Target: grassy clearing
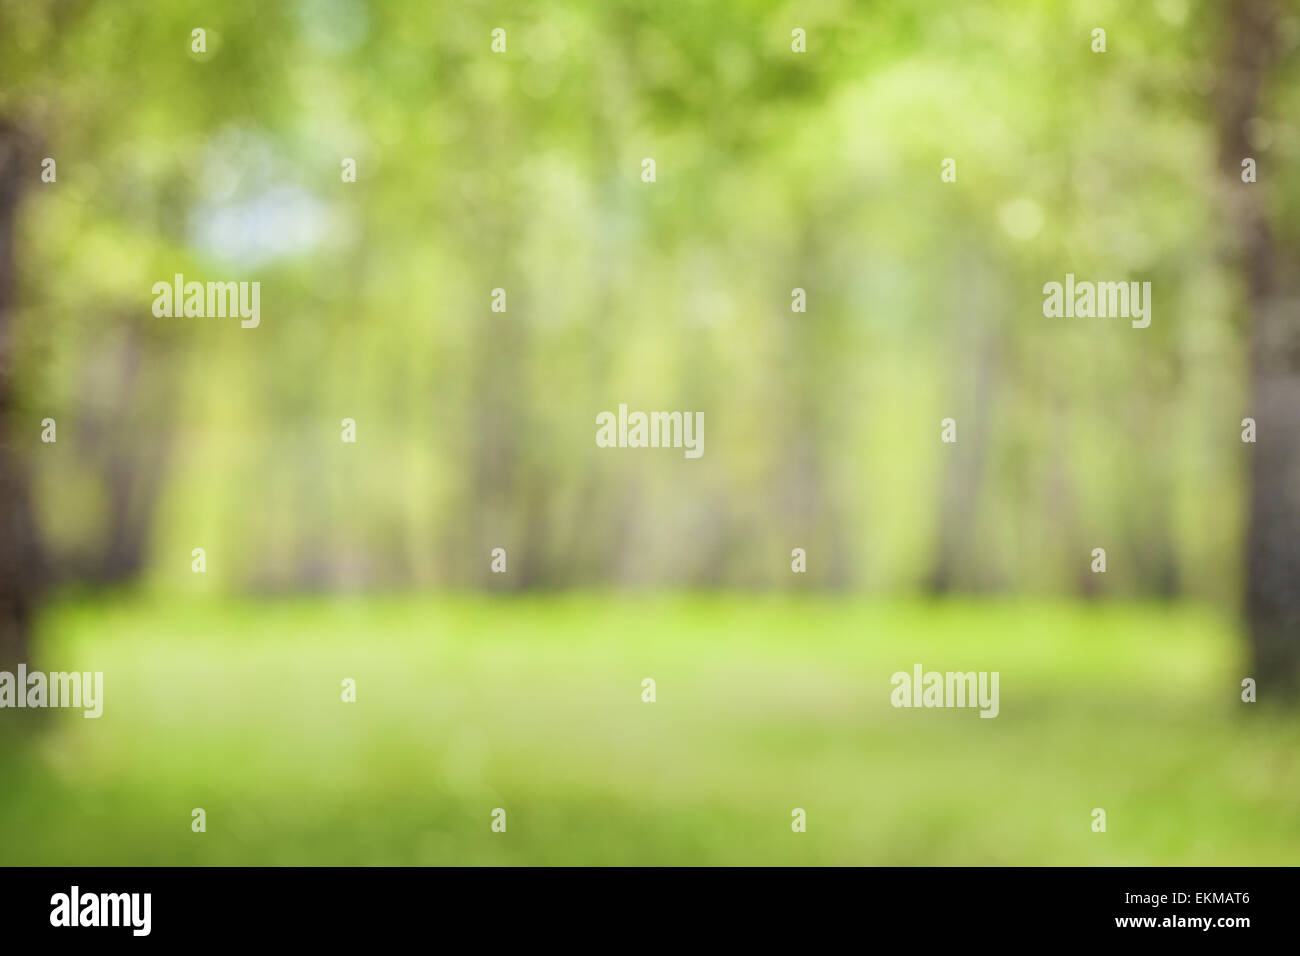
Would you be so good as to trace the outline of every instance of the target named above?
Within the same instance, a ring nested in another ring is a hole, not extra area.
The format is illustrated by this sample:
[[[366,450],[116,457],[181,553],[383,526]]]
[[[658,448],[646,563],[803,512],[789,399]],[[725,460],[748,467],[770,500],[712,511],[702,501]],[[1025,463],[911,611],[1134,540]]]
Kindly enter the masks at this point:
[[[0,770],[0,864],[1291,864],[1300,858],[1300,719],[1239,701],[1241,641],[1229,623],[1197,608],[1035,603],[884,603],[748,596],[568,598],[418,598],[171,603],[124,597],[60,603],[44,619],[38,667],[105,671],[105,716],[93,721],[69,711],[46,713],[33,730],[29,712],[0,711]],[[933,670],[1000,670],[1001,716],[989,721],[972,710],[895,710],[889,704],[889,676],[918,662]],[[489,832],[493,807],[508,810],[507,834]],[[1091,808],[1107,809],[1108,833],[1090,832]],[[192,807],[207,809],[208,832],[190,832]],[[789,830],[793,807],[808,811],[808,833]],[[640,702],[643,677],[657,679],[657,703]],[[357,680],[358,703],[339,701],[344,677]]]

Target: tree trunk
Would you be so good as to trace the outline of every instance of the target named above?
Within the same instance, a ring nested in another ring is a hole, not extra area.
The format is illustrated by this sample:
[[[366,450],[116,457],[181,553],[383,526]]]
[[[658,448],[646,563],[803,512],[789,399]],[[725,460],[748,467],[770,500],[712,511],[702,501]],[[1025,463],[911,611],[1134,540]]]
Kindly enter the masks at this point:
[[[973,357],[970,372],[973,378],[965,413],[954,410],[952,415],[957,421],[957,441],[953,446],[944,445],[945,469],[939,503],[939,527],[933,562],[925,581],[925,590],[934,597],[964,589],[973,590],[992,586],[998,570],[972,551],[980,496],[985,477],[985,463],[995,396],[998,360],[996,342],[975,333],[962,352]]]
[[[25,468],[16,446],[15,398],[16,302],[15,233],[18,203],[27,178],[40,173],[19,129],[0,121],[0,669],[11,669],[13,664],[28,660],[29,640],[39,580],[40,560]]]
[[[1256,420],[1257,444],[1247,447],[1253,460],[1246,551],[1245,610],[1253,643],[1254,667],[1261,694],[1294,700],[1300,697],[1300,302],[1282,277],[1297,274],[1300,258],[1273,238],[1263,198],[1268,184],[1242,182],[1242,159],[1256,157],[1248,135],[1250,121],[1258,115],[1261,90],[1273,59],[1278,25],[1278,9],[1274,0],[1226,0],[1228,50],[1219,88],[1218,119],[1220,162],[1226,207],[1236,235],[1251,317],[1251,405],[1244,414]]]

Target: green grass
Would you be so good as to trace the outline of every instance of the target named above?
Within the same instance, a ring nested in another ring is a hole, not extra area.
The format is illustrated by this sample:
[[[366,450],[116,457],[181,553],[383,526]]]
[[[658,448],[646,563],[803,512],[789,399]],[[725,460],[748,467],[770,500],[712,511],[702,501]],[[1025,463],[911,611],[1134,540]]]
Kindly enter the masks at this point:
[[[0,864],[1291,864],[1300,858],[1300,719],[1260,704],[1240,703],[1241,641],[1233,625],[1199,608],[1035,603],[882,603],[770,597],[448,597],[171,603],[124,597],[61,602],[43,620],[37,667],[105,672],[104,716],[90,721],[73,711],[0,713]],[[975,710],[893,709],[888,678],[916,663],[935,670],[1000,670],[1001,716],[980,720]],[[1093,807],[1108,811],[1108,833],[1091,832]],[[641,703],[643,677],[657,679],[657,703]],[[808,833],[790,832],[794,807],[807,810]],[[507,833],[489,830],[494,807],[507,809]],[[193,807],[207,810],[207,833],[189,829]],[[357,681],[357,703],[339,700],[344,677]]]

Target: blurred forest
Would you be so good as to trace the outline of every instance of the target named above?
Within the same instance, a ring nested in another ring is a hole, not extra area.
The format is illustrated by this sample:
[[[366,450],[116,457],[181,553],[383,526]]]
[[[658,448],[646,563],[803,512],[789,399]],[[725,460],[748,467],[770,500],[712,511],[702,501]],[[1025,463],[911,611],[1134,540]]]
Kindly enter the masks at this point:
[[[1273,446],[1273,480],[1296,480],[1264,525],[1296,538],[1297,416],[1284,388],[1265,411],[1252,391],[1251,324],[1265,306],[1295,343],[1290,251],[1300,247],[1300,88],[1295,81],[1300,19],[1290,5],[1162,0],[1147,4],[757,2],[368,3],[352,0],[119,3],[0,0],[0,118],[4,131],[3,439],[11,586],[38,564],[13,557],[25,494],[48,579],[217,592],[644,587],[1190,596],[1235,607],[1244,591],[1253,457]],[[705,456],[596,448],[594,415],[618,406],[705,412]],[[1042,285],[1065,276],[1153,283],[1152,323],[1043,317]],[[152,283],[173,277],[261,282],[262,324],[152,316]],[[1295,550],[1267,558],[1274,589],[1257,600],[1296,624]],[[1258,160],[1258,183],[1239,182],[1241,154]],[[509,574],[489,572],[491,548],[507,549]],[[1260,444],[1240,441],[1245,416],[1259,420]],[[808,550],[807,575],[790,574],[793,547]],[[1092,548],[1107,548],[1108,573],[1090,572]],[[957,420],[958,443],[938,441],[944,417]],[[207,550],[207,575],[190,573],[194,547]],[[340,442],[341,419],[357,421],[357,444]],[[807,30],[807,53],[791,53],[793,27]],[[791,312],[791,289],[807,290],[807,313]],[[190,52],[193,28],[207,30],[207,53]],[[58,443],[40,442],[45,417],[57,420]],[[657,182],[641,182],[642,158],[657,160]],[[45,156],[57,160],[57,182],[40,181]],[[495,27],[507,30],[507,52],[490,52]],[[1091,50],[1093,28],[1107,29],[1107,52]],[[490,310],[492,289],[507,291],[507,312]],[[957,182],[939,180],[946,157],[957,160]],[[343,159],[356,159],[357,182],[341,181]]]
[[[0,0],[0,662],[104,675],[103,719],[24,708],[0,722],[0,864],[759,863],[1286,865],[1300,854],[1300,711],[1247,704],[1300,696],[1300,15],[1293,0],[871,2],[762,0],[440,3],[429,0]],[[1002,674],[1001,716],[892,706],[889,675],[918,665]],[[618,409],[703,412],[705,453],[596,447],[596,416]],[[1043,316],[1044,285],[1065,278],[1151,284],[1151,322]],[[180,274],[189,282],[260,282],[260,320],[156,317],[153,286]],[[488,829],[492,808],[510,809],[510,840]],[[192,830],[193,808],[211,813],[211,832]],[[814,822],[792,839],[791,807]]]

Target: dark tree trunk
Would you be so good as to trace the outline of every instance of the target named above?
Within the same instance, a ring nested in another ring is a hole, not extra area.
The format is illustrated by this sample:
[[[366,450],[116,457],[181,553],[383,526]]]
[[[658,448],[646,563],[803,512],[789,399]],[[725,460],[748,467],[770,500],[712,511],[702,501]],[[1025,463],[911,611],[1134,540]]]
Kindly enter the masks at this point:
[[[1247,539],[1245,609],[1253,643],[1255,676],[1262,694],[1294,700],[1300,696],[1300,303],[1289,278],[1300,272],[1300,256],[1275,240],[1269,227],[1263,200],[1269,175],[1280,176],[1284,171],[1261,169],[1262,183],[1242,183],[1241,162],[1248,156],[1260,160],[1249,141],[1249,122],[1258,115],[1261,90],[1273,61],[1279,12],[1275,0],[1225,0],[1228,50],[1219,88],[1218,129],[1225,204],[1236,238],[1251,316],[1251,404],[1245,414],[1257,420],[1257,444],[1246,447],[1253,460]]]
[[[0,670],[28,659],[29,641],[40,573],[39,551],[25,468],[16,446],[15,398],[16,300],[15,232],[18,206],[25,182],[40,171],[19,129],[0,121]]]
[[[174,393],[164,364],[156,361],[158,353],[141,334],[137,316],[130,315],[121,320],[122,335],[97,342],[75,412],[78,426],[70,447],[88,472],[103,475],[108,528],[103,542],[82,554],[53,556],[51,570],[58,581],[68,576],[80,582],[109,586],[132,580],[143,570],[172,437],[170,426],[153,420],[140,439],[126,440],[127,426],[150,399],[163,407],[174,407]],[[142,390],[139,372],[142,366],[161,369],[151,378],[162,381],[166,387],[149,392]]]

